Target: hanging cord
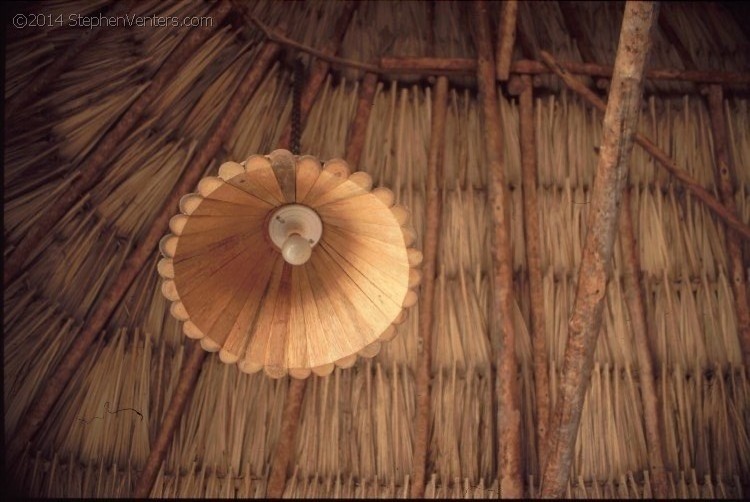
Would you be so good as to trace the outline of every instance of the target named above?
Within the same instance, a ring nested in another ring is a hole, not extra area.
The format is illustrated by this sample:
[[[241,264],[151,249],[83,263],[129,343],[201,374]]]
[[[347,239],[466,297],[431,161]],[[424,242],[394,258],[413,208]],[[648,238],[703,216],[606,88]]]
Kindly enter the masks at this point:
[[[294,155],[300,155],[301,123],[301,96],[303,88],[304,73],[305,69],[301,59],[296,59],[294,69],[294,80],[293,95],[292,114],[291,137],[290,145],[291,151]]]

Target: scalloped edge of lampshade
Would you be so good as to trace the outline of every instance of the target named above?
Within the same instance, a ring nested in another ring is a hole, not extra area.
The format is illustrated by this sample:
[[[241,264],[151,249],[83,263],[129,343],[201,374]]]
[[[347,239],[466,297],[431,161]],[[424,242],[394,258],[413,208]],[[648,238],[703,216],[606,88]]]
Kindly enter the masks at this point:
[[[190,320],[190,316],[180,298],[174,279],[174,258],[179,240],[191,215],[207,197],[238,175],[272,167],[268,156],[252,155],[241,164],[233,161],[223,163],[218,170],[218,176],[208,176],[201,179],[197,187],[197,192],[184,195],[179,202],[180,213],[171,218],[169,223],[170,233],[160,239],[159,248],[163,258],[158,261],[157,268],[162,279],[161,292],[170,302],[170,315],[182,323],[182,330],[186,337],[200,341],[202,348],[210,352],[218,352],[220,360],[226,364],[237,364],[240,371],[251,374],[262,371],[268,376],[275,379],[287,376],[303,380],[313,374],[321,377],[330,375],[337,367],[344,369],[353,367],[359,359],[371,359],[379,353],[383,344],[389,342],[399,333],[398,326],[404,323],[408,317],[408,311],[418,303],[419,296],[416,291],[422,280],[421,264],[423,259],[423,253],[414,247],[418,235],[411,225],[411,212],[407,207],[395,203],[395,195],[390,189],[383,187],[373,188],[373,178],[364,171],[351,172],[348,164],[343,159],[332,159],[322,164],[317,158],[307,155],[295,156],[296,166],[305,165],[309,175],[314,178],[325,171],[339,178],[344,178],[361,189],[361,194],[370,193],[390,211],[401,230],[407,257],[409,275],[401,309],[394,319],[378,337],[356,352],[334,361],[310,368],[302,368],[271,366],[251,361],[224,348],[204,333]],[[304,199],[312,185],[307,185],[305,193],[295,193],[295,199]],[[339,199],[332,197],[322,204],[332,203],[356,195],[349,195]]]

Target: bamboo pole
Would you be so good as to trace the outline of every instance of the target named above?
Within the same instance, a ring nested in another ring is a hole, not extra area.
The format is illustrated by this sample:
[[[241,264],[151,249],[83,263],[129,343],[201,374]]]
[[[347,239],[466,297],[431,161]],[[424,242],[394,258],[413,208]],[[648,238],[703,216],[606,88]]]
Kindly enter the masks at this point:
[[[536,141],[534,127],[532,78],[526,74],[520,77],[523,85],[519,101],[520,123],[520,139],[522,168],[524,227],[530,295],[531,317],[531,333],[533,350],[534,380],[536,399],[536,427],[539,473],[543,469],[546,453],[546,438],[549,419],[549,379],[548,375],[549,363],[545,335],[544,295],[541,262],[541,232],[540,228],[537,189]]]
[[[623,192],[619,227],[619,235],[624,267],[624,292],[629,314],[631,330],[634,338],[640,378],[640,388],[643,407],[645,428],[650,469],[652,474],[652,483],[655,498],[669,498],[669,489],[666,468],[664,462],[664,449],[662,438],[663,425],[659,420],[658,403],[654,371],[654,358],[651,343],[653,333],[649,332],[641,282],[641,270],[633,227],[629,189]]]
[[[69,45],[63,53],[44,69],[34,76],[29,86],[25,87],[6,104],[5,113],[6,120],[13,116],[17,110],[29,104],[37,97],[54,81],[61,75],[67,64],[79,54],[83,48],[93,43],[102,32],[102,25],[86,30]],[[120,15],[131,7],[133,1],[117,2],[111,11],[106,14],[113,17]]]
[[[213,7],[209,14],[214,22],[208,27],[195,28],[175,49],[155,74],[149,86],[132,104],[124,114],[105,135],[77,172],[69,187],[26,233],[8,257],[4,269],[4,285],[9,285],[23,271],[26,260],[30,257],[45,234],[49,232],[82,195],[92,187],[100,179],[104,172],[103,168],[111,158],[114,151],[122,142],[130,130],[140,119],[146,110],[188,59],[219,25],[229,12],[231,5],[227,0],[222,0]]]
[[[215,157],[234,126],[243,106],[256,90],[262,78],[281,48],[275,42],[267,42],[245,74],[240,84],[224,108],[223,114],[211,135],[190,164],[163,204],[148,233],[127,259],[114,282],[64,356],[46,384],[41,395],[27,412],[21,426],[14,434],[9,450],[9,458],[14,459],[33,438],[83,359],[88,349],[104,327],[137,275],[148,261],[162,236],[174,209],[183,195],[193,190],[209,162]],[[170,431],[160,431],[161,435]]]
[[[300,381],[290,377],[290,386],[285,402],[285,410],[281,425],[281,436],[275,447],[266,494],[268,498],[282,498],[287,479],[287,473],[300,421],[301,406],[306,386],[306,379]],[[302,129],[321,87],[330,68],[330,64],[323,60],[315,60],[300,99],[300,125]],[[347,2],[343,7],[335,28],[332,37],[323,50],[324,54],[329,55],[337,52],[357,7],[356,2]],[[278,148],[288,148],[291,140],[292,122],[290,121],[285,128],[278,143]],[[367,118],[363,118],[361,122],[366,130]],[[370,109],[367,109],[368,119]]]
[[[501,19],[497,47],[497,64],[496,71],[498,80],[503,81],[507,81],[510,75],[510,69],[516,35],[518,4],[517,0],[507,0],[503,2],[501,9]]]
[[[375,73],[367,72],[364,77],[361,85],[355,117],[348,132],[346,159],[352,170],[357,170],[359,166],[361,155],[365,144],[368,122],[374,99],[377,81],[377,76]]]
[[[573,453],[586,391],[589,383],[598,333],[601,325],[607,281],[611,266],[616,227],[623,182],[626,177],[643,87],[643,72],[650,45],[658,8],[653,2],[628,2],[625,7],[608,107],[604,117],[602,143],[590,205],[588,228],[581,261],[573,313],[571,317],[557,404],[550,425],[548,457],[543,475],[541,491],[543,497],[559,497],[564,495],[569,479]]]
[[[519,404],[518,367],[515,352],[515,331],[513,323],[513,285],[509,222],[506,216],[509,212],[509,198],[505,191],[503,156],[502,129],[495,80],[495,67],[490,32],[488,8],[486,2],[477,0],[473,4],[473,19],[476,28],[475,41],[478,56],[477,73],[480,103],[484,120],[484,137],[491,182],[489,187],[491,208],[494,227],[492,234],[492,246],[493,274],[492,285],[494,293],[491,314],[494,318],[494,329],[499,329],[501,334],[500,350],[495,354],[499,392],[499,434],[500,438],[499,465],[499,489],[502,497],[519,498],[523,496],[522,468],[520,442],[521,417]]]
[[[636,132],[634,138],[636,143],[642,147],[662,165],[673,176],[677,179],[700,200],[709,207],[712,211],[746,239],[750,239],[750,226],[746,225],[742,221],[684,170],[679,168],[671,158],[640,132]],[[604,111],[607,105],[581,82],[561,67],[549,53],[541,50],[541,56],[545,62],[565,83],[571,89],[600,111]]]
[[[445,125],[447,110],[448,81],[446,76],[437,77],[434,94],[432,113],[432,120],[426,184],[426,227],[423,244],[424,255],[423,288],[422,300],[420,308],[419,327],[422,344],[416,385],[417,393],[417,415],[415,427],[415,439],[411,498],[423,498],[426,484],[427,453],[429,449],[431,412],[432,343],[437,255],[439,244],[439,233],[442,209],[439,185],[443,163],[445,144]]]
[[[189,353],[185,363],[181,369],[179,378],[175,389],[154,442],[150,449],[146,463],[139,476],[132,497],[137,498],[148,498],[150,494],[159,471],[166,455],[175,430],[179,423],[186,405],[192,395],[207,353],[197,341],[188,341],[188,347]]]
[[[709,87],[708,97],[716,162],[716,170],[715,177],[724,206],[736,216],[738,213],[734,196],[736,171],[729,157],[729,145],[727,136],[723,106],[723,91],[720,85],[713,85]],[[743,355],[743,362],[746,367],[750,367],[750,299],[748,294],[745,270],[747,263],[743,259],[741,243],[739,235],[731,229],[727,228],[725,237],[728,253],[728,271],[733,292],[735,298],[739,340]]]

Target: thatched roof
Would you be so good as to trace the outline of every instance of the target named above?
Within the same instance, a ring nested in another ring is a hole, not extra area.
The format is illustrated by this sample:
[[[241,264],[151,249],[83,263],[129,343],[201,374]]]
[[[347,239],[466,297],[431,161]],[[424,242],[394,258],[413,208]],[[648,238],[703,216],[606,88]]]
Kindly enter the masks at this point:
[[[160,443],[167,450],[149,495],[156,497],[265,497],[273,472],[280,473],[284,497],[405,497],[414,493],[415,459],[425,453],[425,497],[493,497],[499,495],[498,381],[516,381],[520,400],[521,477],[528,495],[539,493],[540,466],[539,413],[556,407],[602,131],[602,117],[541,63],[544,50],[575,70],[577,62],[613,67],[623,13],[623,2],[519,2],[510,81],[498,81],[511,254],[518,376],[502,374],[496,361],[502,332],[494,302],[492,232],[498,222],[489,204],[492,180],[485,149],[485,120],[476,87],[476,24],[469,2],[236,2],[174,1],[112,2],[103,0],[49,2],[16,6],[25,28],[6,19],[4,234],[5,239],[4,352],[5,442],[28,435],[7,470],[19,493],[44,497],[132,497],[150,455]],[[634,277],[622,250],[634,242],[618,237],[567,493],[577,497],[648,497],[656,492],[652,481],[666,471],[667,493],[673,496],[741,497],[750,491],[750,386],[741,290],[748,281],[750,249],[739,228],[750,224],[750,37],[743,8],[727,3],[662,4],[647,69],[673,78],[647,79],[638,129],[696,181],[691,187],[638,146],[633,149],[627,186],[639,269]],[[436,74],[449,76],[444,151],[436,173],[441,214],[436,247],[434,298],[422,298],[393,338],[371,359],[361,357],[353,367],[302,382],[240,372],[186,338],[160,291],[158,243],[181,195],[193,191],[199,177],[216,174],[221,163],[270,152],[288,140],[296,59],[305,64],[299,82],[308,85],[319,75],[320,89],[301,96],[305,120],[299,150],[324,159],[343,157],[410,208],[418,246],[424,250]],[[541,295],[533,301],[524,195],[532,190],[522,171],[517,78],[523,61],[533,78]],[[716,112],[721,109],[733,182],[728,199],[719,180]],[[152,19],[143,26],[82,27],[82,22],[125,15]],[[429,391],[429,430],[426,451],[418,442],[419,395]],[[633,277],[645,308],[645,330],[638,330],[629,303]],[[416,69],[402,58],[448,58],[453,70]],[[174,19],[213,20],[204,27],[153,27],[155,17]],[[596,70],[580,79],[605,100],[610,81]],[[544,354],[534,350],[532,321],[538,306],[543,315]],[[419,313],[428,301],[432,315],[431,341],[424,352]],[[502,35],[501,4],[489,3],[493,33]],[[351,148],[358,116],[365,117],[360,153]],[[711,107],[705,83],[721,85],[718,107]],[[729,197],[735,201],[735,232],[726,232]],[[549,378],[549,401],[537,396],[539,375]],[[180,393],[189,399],[183,413],[169,406]],[[429,388],[418,376],[424,360],[430,362]],[[647,418],[643,403],[654,398],[657,416]],[[663,458],[664,470],[653,468],[655,447]],[[706,196],[721,201],[719,212],[705,205]],[[644,370],[643,353],[653,364],[653,379]],[[177,422],[174,434],[163,436],[169,419]],[[657,419],[658,440],[648,434]]]

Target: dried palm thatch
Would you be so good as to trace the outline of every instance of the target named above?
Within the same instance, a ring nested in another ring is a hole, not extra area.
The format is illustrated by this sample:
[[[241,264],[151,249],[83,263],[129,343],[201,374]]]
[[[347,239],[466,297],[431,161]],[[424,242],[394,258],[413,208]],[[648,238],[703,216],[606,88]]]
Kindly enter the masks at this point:
[[[519,375],[499,375],[492,355],[502,341],[493,324],[490,183],[483,133],[484,122],[471,71],[448,75],[443,162],[438,165],[440,220],[433,298],[429,388],[416,378],[424,353],[418,325],[425,298],[374,358],[311,380],[304,390],[282,495],[306,497],[406,497],[413,493],[415,459],[425,453],[425,497],[494,498],[498,496],[497,378],[518,378],[523,480],[527,496],[539,494],[540,467],[535,376],[540,369],[549,377],[549,409],[556,405],[590,202],[601,131],[601,116],[550,74],[533,74],[537,215],[525,215],[519,103],[502,85],[498,88],[514,291],[512,306]],[[191,177],[217,176],[222,162],[274,150],[291,120],[293,72],[288,62],[299,57],[309,70],[316,58],[289,48],[283,57],[267,56],[264,33],[247,16],[272,28],[286,22],[285,36],[315,49],[325,49],[344,5],[338,2],[259,2],[231,6],[230,13],[183,62],[105,161],[96,181],[32,248],[21,274],[5,287],[4,353],[5,436],[10,438],[23,427],[61,361],[102,305],[133,252],[150,236],[164,204],[213,140],[214,152]],[[665,468],[668,496],[741,497],[750,489],[750,377],[744,360],[724,222],[637,145],[631,158],[628,185]],[[69,381],[11,470],[20,492],[36,496],[131,497],[173,399],[190,347],[160,290],[155,246],[137,270]],[[88,157],[140,96],[192,28],[119,27],[101,28],[34,100],[11,111],[5,145],[5,256],[9,256],[52,203],[66,192]],[[155,497],[265,497],[291,382],[243,373],[212,355],[206,358],[150,492]],[[618,241],[569,481],[569,496],[646,498],[656,494],[644,414],[644,389],[627,295],[624,258]],[[367,171],[375,185],[393,188],[395,202],[409,206],[420,249],[427,230],[427,185],[435,91],[429,74],[378,69],[358,170]],[[336,56],[377,66],[380,57],[475,58],[470,9],[461,2],[358,2]],[[648,80],[638,129],[711,194],[720,194],[709,103],[692,82]],[[519,2],[515,61],[547,51],[563,62],[612,64],[622,13],[622,3],[574,3],[587,51],[571,33],[558,2]],[[333,63],[314,100],[301,134],[301,151],[322,159],[344,158],[366,80],[364,70]],[[696,69],[729,72],[747,71],[748,39],[725,5],[678,4],[665,9]],[[71,26],[38,30],[9,28],[6,49],[6,104],[16,100],[81,34]],[[744,84],[731,83],[722,102],[738,221],[750,225],[750,109]],[[525,218],[538,218],[545,355],[534,354]],[[144,16],[206,16],[216,4],[197,1],[133,2],[127,12]],[[256,89],[234,110],[238,119],[221,135],[215,134],[228,103],[260,60],[266,61]],[[665,32],[656,31],[650,68],[690,69]],[[33,6],[23,13],[96,15],[112,3],[56,1]],[[418,395],[429,391],[429,432],[426,452],[416,451]],[[493,27],[499,25],[500,7],[490,3]],[[744,240],[745,276],[750,248]]]

